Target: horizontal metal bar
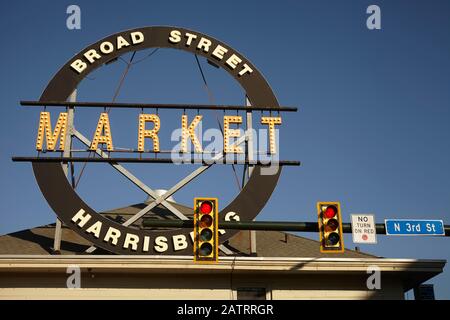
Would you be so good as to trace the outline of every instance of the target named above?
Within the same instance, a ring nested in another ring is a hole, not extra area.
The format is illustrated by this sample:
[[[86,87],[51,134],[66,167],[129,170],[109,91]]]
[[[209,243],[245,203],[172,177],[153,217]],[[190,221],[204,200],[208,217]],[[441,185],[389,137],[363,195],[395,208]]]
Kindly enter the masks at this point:
[[[184,159],[180,158],[179,161],[168,158],[121,158],[117,157],[101,158],[77,157],[28,157],[14,156],[11,161],[18,162],[63,162],[61,163],[73,162],[116,163],[159,163],[172,164],[176,163],[185,164],[197,164],[201,165],[222,164],[252,165],[269,166],[279,165],[280,166],[300,166],[300,161],[283,160],[270,162],[258,160],[251,161],[245,160],[239,160],[229,161],[225,159],[218,160],[210,159]]]
[[[314,232],[319,232],[318,223],[312,222],[292,222],[280,221],[276,222],[268,221],[252,221],[246,222],[238,221],[240,222],[232,221],[219,221],[219,228],[225,229],[244,230],[278,231]],[[142,223],[144,227],[153,228],[193,228],[193,220],[159,220],[144,218]],[[376,233],[384,235],[386,231],[384,224],[376,224]],[[342,225],[343,233],[352,233],[351,223],[343,223]],[[445,225],[445,236],[450,236],[450,225]]]
[[[281,106],[277,107],[273,106],[256,106],[234,105],[215,105],[193,104],[159,104],[137,103],[122,103],[100,102],[79,102],[57,101],[20,101],[21,106],[34,106],[57,107],[96,108],[131,108],[144,109],[148,108],[155,109],[179,109],[183,110],[186,109],[203,110],[234,110],[257,111],[295,112],[299,111],[297,107],[293,107]]]
[[[105,153],[125,153],[148,154],[153,154],[151,155],[160,154],[170,154],[177,153],[172,150],[160,150],[156,152],[153,150],[148,150],[140,151],[137,149],[127,149],[115,147],[113,151],[109,151],[105,149],[98,149]],[[198,156],[202,155],[206,155],[211,156],[216,155],[217,152],[210,152],[206,151],[200,152],[190,151],[192,152],[183,152],[184,155],[189,154]],[[70,152],[73,153],[90,153],[94,151],[87,149],[71,149]],[[65,151],[56,150],[48,151],[43,149],[42,154],[56,154],[54,153],[60,154]],[[265,152],[259,151],[254,154],[261,155],[270,156],[270,152],[266,151]]]
[[[223,221],[219,221],[219,228],[227,229],[248,230],[278,231],[293,231],[314,232],[318,232],[318,223],[310,222],[287,222],[253,221],[249,222]],[[193,220],[186,220],[182,221],[178,220],[158,220],[143,218],[143,227],[180,228],[193,228]],[[351,224],[343,224],[343,231],[346,232],[351,231]]]

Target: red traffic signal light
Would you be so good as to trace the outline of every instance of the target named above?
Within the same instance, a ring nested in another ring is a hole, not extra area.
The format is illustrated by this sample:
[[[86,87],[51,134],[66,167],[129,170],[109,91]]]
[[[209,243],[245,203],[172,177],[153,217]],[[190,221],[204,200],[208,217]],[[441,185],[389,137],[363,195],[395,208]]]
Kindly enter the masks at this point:
[[[337,202],[317,202],[318,216],[318,222],[320,238],[320,251],[323,253],[340,253],[344,252],[344,246],[342,232],[342,221],[341,217],[340,204]]]
[[[218,202],[217,198],[194,198],[194,262],[213,263],[218,261]]]
[[[200,212],[203,214],[207,214],[211,213],[213,207],[213,203],[212,205],[211,201],[202,201],[200,205]]]
[[[337,211],[337,210],[336,206],[332,205],[331,205],[327,207],[324,213],[324,214],[327,219],[331,219],[332,218],[336,215]]]

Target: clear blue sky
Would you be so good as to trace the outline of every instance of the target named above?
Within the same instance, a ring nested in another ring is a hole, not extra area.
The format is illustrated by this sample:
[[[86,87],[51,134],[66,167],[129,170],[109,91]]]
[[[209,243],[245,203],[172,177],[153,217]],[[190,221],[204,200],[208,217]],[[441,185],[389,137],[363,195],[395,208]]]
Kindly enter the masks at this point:
[[[450,1],[233,1],[222,4],[206,1],[103,1],[12,1],[2,8],[0,26],[2,43],[0,145],[1,234],[54,222],[55,217],[37,187],[29,164],[11,163],[11,155],[33,155],[39,112],[19,107],[19,100],[35,100],[56,71],[71,57],[88,45],[110,34],[129,28],[154,25],[171,25],[189,28],[214,36],[242,53],[259,68],[271,85],[281,104],[300,107],[298,114],[285,114],[281,128],[281,158],[302,161],[300,168],[286,168],[271,199],[257,219],[266,220],[316,221],[315,201],[340,200],[346,222],[352,213],[374,213],[378,223],[387,218],[436,218],[450,224],[449,200],[450,196],[450,36]],[[162,50],[131,69],[117,101],[135,101],[175,103],[190,102],[209,103],[193,56],[180,52]],[[81,181],[79,193],[92,207],[101,210],[141,202],[146,196],[105,165],[89,164]],[[363,251],[386,257],[450,259],[449,238],[408,238],[379,236],[377,245],[361,247]],[[238,193],[230,167],[212,169],[188,188],[174,195],[177,201],[190,205],[195,195],[218,196],[223,205]],[[79,87],[79,101],[110,101],[125,65],[118,61],[93,73]],[[202,61],[207,79],[218,103],[243,104],[243,92],[223,70],[214,69]],[[194,167],[146,166],[128,166],[153,188],[168,188]],[[136,111],[112,111],[111,120],[115,146],[136,147]],[[179,125],[180,112],[161,112],[162,124],[161,138],[162,148],[171,148],[170,131]],[[99,114],[95,112],[77,112],[75,123],[78,129],[90,138]],[[380,5],[382,15],[382,30],[369,31],[366,27],[366,8],[372,4]],[[66,25],[66,7],[71,4],[79,4],[82,13],[81,30],[67,30]],[[438,298],[450,298],[450,274],[447,267],[443,274],[433,280]],[[346,236],[346,247],[354,247],[350,236]]]

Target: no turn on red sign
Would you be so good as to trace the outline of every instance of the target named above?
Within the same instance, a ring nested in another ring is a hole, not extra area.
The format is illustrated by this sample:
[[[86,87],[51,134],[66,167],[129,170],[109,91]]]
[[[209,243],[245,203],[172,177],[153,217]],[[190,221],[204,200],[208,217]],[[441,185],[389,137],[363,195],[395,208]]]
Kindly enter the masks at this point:
[[[353,241],[354,243],[373,244],[377,244],[375,221],[374,214],[352,214],[351,217],[352,229]]]

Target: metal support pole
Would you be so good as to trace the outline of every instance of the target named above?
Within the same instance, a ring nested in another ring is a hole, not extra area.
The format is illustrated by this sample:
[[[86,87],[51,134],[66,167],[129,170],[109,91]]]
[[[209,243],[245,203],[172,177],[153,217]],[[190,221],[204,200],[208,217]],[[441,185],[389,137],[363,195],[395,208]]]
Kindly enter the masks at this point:
[[[74,109],[73,105],[68,107],[67,124],[65,142],[64,148],[63,157],[71,157],[71,149],[73,132],[74,116]],[[60,253],[61,246],[62,228],[62,222],[57,218],[56,222],[54,239],[53,250],[56,253]],[[76,88],[69,97],[69,102],[75,102],[77,94]],[[69,171],[69,163],[64,163],[66,164],[62,164],[64,172],[68,177]]]
[[[250,162],[254,160],[253,137],[252,113],[252,111],[247,111],[246,114],[246,127],[247,125],[246,132],[246,137],[247,153],[248,161],[251,161]],[[252,173],[253,169],[253,168],[250,164],[248,167],[247,175],[247,179],[249,179]],[[251,106],[250,102],[247,96],[246,97],[246,106]]]
[[[246,111],[246,138],[247,156],[247,160],[251,162],[254,160],[253,153],[253,134],[252,115],[252,111]],[[250,240],[250,253],[253,257],[257,255],[256,240],[256,233],[254,230],[250,230],[249,234]],[[247,180],[250,179],[253,169],[253,165],[248,165],[247,170]],[[246,106],[252,106],[247,96],[245,98]]]

